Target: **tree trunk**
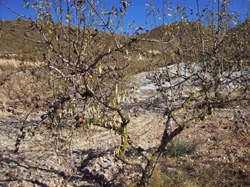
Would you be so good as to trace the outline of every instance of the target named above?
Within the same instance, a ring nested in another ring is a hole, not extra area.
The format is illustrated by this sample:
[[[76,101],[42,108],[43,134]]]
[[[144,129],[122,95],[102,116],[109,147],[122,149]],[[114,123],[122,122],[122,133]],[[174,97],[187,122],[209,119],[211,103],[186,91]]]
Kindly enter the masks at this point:
[[[153,173],[157,163],[158,163],[158,160],[161,154],[161,152],[155,152],[150,160],[148,161],[147,165],[144,170],[143,173],[139,186],[145,187],[143,186],[149,186],[151,179]]]
[[[154,168],[152,163],[149,162],[143,172],[143,173],[139,186],[144,187],[149,186],[153,172]]]

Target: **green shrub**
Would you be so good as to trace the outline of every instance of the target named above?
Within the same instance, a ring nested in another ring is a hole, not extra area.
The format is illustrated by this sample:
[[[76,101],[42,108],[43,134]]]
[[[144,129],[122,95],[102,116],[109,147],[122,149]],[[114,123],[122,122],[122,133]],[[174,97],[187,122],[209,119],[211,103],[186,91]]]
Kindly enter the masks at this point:
[[[167,156],[174,157],[176,157],[192,153],[193,152],[197,149],[198,145],[197,141],[189,142],[179,141],[181,140],[176,140],[172,142],[167,147],[167,148],[164,152],[163,154]]]

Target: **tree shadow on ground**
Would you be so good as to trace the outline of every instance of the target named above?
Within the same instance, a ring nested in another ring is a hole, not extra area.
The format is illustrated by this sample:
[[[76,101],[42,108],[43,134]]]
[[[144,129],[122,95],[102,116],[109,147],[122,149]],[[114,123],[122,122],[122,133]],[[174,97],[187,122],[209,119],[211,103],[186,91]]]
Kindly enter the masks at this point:
[[[21,155],[15,154],[10,151],[6,155],[6,149],[3,157],[3,151],[1,151],[0,156],[0,164],[1,168],[6,168],[4,172],[4,177],[0,181],[0,186],[2,185],[4,186],[12,182],[16,182],[22,184],[23,180],[24,181],[40,186],[45,187],[49,186],[48,181],[39,180],[36,178],[40,176],[35,176],[24,174],[25,172],[28,173],[34,171],[38,171],[42,175],[49,175],[53,178],[54,177],[62,178],[65,185],[72,182],[77,183],[84,182],[88,184],[84,185],[78,185],[84,187],[85,186],[91,187],[92,186],[113,186],[122,185],[115,183],[115,179],[109,180],[105,177],[105,175],[97,172],[93,173],[88,167],[89,164],[92,159],[101,157],[105,155],[112,150],[97,151],[93,149],[89,149],[81,152],[79,151],[74,151],[74,155],[80,155],[84,154],[88,155],[81,163],[73,173],[67,174],[67,172],[50,168],[51,169],[45,168],[48,166],[35,166],[31,163],[27,162]],[[9,157],[5,156],[9,154]]]

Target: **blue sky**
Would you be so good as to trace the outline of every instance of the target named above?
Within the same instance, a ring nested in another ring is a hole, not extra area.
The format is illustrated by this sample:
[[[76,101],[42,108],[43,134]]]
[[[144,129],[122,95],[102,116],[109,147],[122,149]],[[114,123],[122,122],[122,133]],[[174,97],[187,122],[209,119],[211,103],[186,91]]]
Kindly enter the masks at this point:
[[[135,28],[138,28],[142,24],[143,24],[146,16],[146,11],[148,2],[153,2],[155,10],[159,9],[161,12],[158,17],[154,19],[153,17],[148,17],[147,24],[144,24],[144,29],[151,29],[150,19],[153,24],[153,27],[161,25],[163,22],[162,12],[163,8],[163,1],[167,0],[149,0],[151,1],[145,0],[132,0],[132,8],[130,5],[124,24],[125,30],[133,19],[134,21]],[[1,1],[9,6],[16,11],[27,16],[31,16],[31,12],[26,9],[23,9],[22,4],[23,6],[23,0],[0,0]],[[231,7],[230,5],[231,10],[237,10],[241,14],[243,14],[241,19],[244,21],[247,13],[247,5],[249,2],[249,0],[232,0]],[[194,11],[197,11],[196,4],[197,0],[169,0],[168,2],[172,3],[172,6],[176,6],[179,5],[183,7],[187,7],[187,11],[190,20],[192,18],[188,6],[194,8]],[[0,4],[0,18],[6,20],[10,20],[17,19],[18,16]],[[165,6],[164,11],[166,14],[165,23],[169,23],[175,20],[168,8],[172,8],[169,6]],[[106,0],[107,4],[107,8],[111,8],[113,4],[121,6],[120,0]],[[211,7],[211,0],[198,0],[199,3],[204,9],[205,5],[208,5]]]

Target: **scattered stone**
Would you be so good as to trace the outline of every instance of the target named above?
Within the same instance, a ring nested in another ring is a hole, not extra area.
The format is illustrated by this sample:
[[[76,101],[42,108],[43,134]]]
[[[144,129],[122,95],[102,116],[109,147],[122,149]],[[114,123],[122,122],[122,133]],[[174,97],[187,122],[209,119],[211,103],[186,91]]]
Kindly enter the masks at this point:
[[[167,170],[168,172],[173,174],[177,174],[177,172],[176,168],[167,168]]]

